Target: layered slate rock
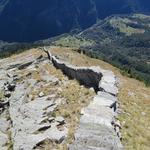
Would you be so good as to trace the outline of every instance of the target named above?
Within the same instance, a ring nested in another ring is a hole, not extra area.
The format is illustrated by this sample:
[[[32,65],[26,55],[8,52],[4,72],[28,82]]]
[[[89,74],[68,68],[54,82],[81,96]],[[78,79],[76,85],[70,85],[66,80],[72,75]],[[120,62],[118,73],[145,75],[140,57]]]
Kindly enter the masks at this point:
[[[109,93],[115,96],[118,94],[117,81],[117,80],[114,74],[113,73],[113,72],[106,70],[101,69],[98,71],[102,72],[102,76],[103,74],[102,78],[99,83],[99,90],[104,91],[107,93]]]
[[[26,85],[18,85],[17,89],[15,89],[19,92],[15,92],[10,102],[10,116],[13,122],[12,134],[14,143],[13,147],[17,150],[18,149],[26,149],[30,150],[34,148],[39,143],[47,139],[50,139],[59,142],[64,138],[67,132],[67,130],[61,131],[58,130],[55,124],[56,123],[52,124],[48,122],[44,123],[43,124],[44,120],[48,120],[48,118],[47,114],[54,111],[58,104],[58,102],[48,96],[35,99],[34,101],[28,102],[28,100],[24,94],[25,88]],[[28,81],[27,85],[28,84],[30,83],[33,87],[35,83],[34,81],[33,81]],[[44,131],[42,132],[40,134],[40,131]]]
[[[93,100],[87,107],[83,109],[81,113],[82,115],[80,121],[79,126],[75,133],[74,137],[75,139],[74,141],[69,147],[70,150],[119,150],[123,149],[120,139],[119,134],[114,131],[115,127],[113,126],[115,123],[115,117],[117,114],[117,97],[118,91],[117,84],[117,80],[113,72],[106,70],[104,70],[99,67],[76,67],[66,63],[59,60],[48,51],[47,51],[45,47],[45,52],[47,53],[49,58],[52,62],[55,67],[62,70],[62,72],[71,78],[78,80],[78,81],[84,85],[89,87],[93,87],[97,93]]]
[[[69,146],[70,150],[79,150],[77,149],[84,150],[111,150],[111,149],[115,150],[119,150],[123,149],[123,148],[121,144],[120,139],[115,131],[113,125],[112,127],[112,122],[115,122],[116,109],[112,108],[111,109],[112,104],[116,103],[117,99],[118,98],[113,95],[112,95],[115,90],[111,90],[112,94],[110,94],[106,92],[100,92],[100,90],[96,96],[95,96],[93,100],[87,107],[82,110],[82,115],[81,117],[79,126],[75,134],[75,141]],[[110,92],[109,88],[108,91]]]
[[[46,64],[49,64],[49,61],[44,59],[41,57],[37,59],[36,57],[31,55],[26,55],[28,56],[18,57],[14,60],[10,58],[8,59],[0,60],[1,64],[0,75],[0,90],[4,91],[4,98],[2,102],[0,100],[0,150],[7,150],[10,145],[13,150],[26,150],[39,149],[40,145],[45,146],[45,141],[51,141],[52,143],[56,143],[60,144],[64,141],[67,135],[67,128],[65,119],[60,116],[52,117],[52,115],[56,110],[56,108],[62,103],[62,98],[58,96],[57,89],[58,84],[59,80],[58,78],[48,73],[49,72],[42,67]],[[42,89],[47,87],[52,88],[52,90],[55,90],[56,92],[49,90],[49,92],[44,93],[46,92]],[[4,105],[2,112],[1,110],[1,104],[7,104],[8,102],[8,106]],[[7,98],[5,94],[7,91],[11,94]],[[37,77],[33,74],[37,72]],[[41,67],[40,72],[37,68]],[[43,95],[39,96],[40,93],[43,93]],[[17,66],[23,66],[20,68]],[[58,124],[60,128],[62,129],[58,128]],[[32,63],[29,62],[32,60]],[[52,86],[55,85],[55,87]]]

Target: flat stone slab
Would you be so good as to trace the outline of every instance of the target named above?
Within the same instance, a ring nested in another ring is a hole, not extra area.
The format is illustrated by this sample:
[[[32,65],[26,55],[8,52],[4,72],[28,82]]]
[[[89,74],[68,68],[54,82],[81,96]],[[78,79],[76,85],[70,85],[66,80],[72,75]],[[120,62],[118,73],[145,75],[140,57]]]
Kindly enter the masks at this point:
[[[112,105],[115,101],[114,102],[115,98],[115,97],[112,99],[104,96],[98,95],[97,94],[94,98],[93,102],[91,103],[93,104],[101,106],[108,106],[108,107]],[[116,98],[116,100],[117,100],[117,99]]]
[[[117,97],[105,92],[100,91],[96,94],[100,97],[101,97],[105,98],[109,100],[112,100],[113,102],[118,101]]]
[[[116,85],[117,83],[116,82],[116,78],[114,74],[112,73],[114,72],[108,71],[104,70],[106,71],[102,71],[103,76],[99,84],[99,87],[105,91],[107,93],[114,94],[112,95],[117,95],[118,93],[118,89]]]
[[[97,118],[98,121],[98,118],[102,118],[103,120],[107,120],[107,119],[111,122],[113,120],[114,116],[114,111],[113,113],[112,109],[106,107],[102,107],[102,106],[98,108],[96,108],[95,104],[93,107],[91,104],[89,108],[88,106],[88,108],[84,110],[84,114],[81,118],[82,121],[83,118],[87,119],[85,118],[90,118],[88,119],[92,120],[90,119],[91,115],[94,116],[95,116],[95,118]],[[94,121],[94,117],[91,117],[93,118]]]
[[[98,92],[98,95],[95,96],[93,100],[87,107],[82,110],[82,115],[80,121],[79,126],[75,133],[74,138],[75,136],[75,141],[69,147],[70,150],[112,150],[110,149],[118,150],[122,150],[123,148],[119,138],[115,132],[113,126],[112,127],[112,122],[114,119],[115,114],[114,110],[109,107],[113,104],[113,103],[117,101],[117,98],[109,93],[103,92]]]

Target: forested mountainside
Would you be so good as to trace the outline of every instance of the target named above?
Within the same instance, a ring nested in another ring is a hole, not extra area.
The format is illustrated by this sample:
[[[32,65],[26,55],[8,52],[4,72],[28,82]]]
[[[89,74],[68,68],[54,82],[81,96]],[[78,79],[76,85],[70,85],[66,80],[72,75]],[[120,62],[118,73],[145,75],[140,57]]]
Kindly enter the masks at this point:
[[[102,21],[100,21],[96,24],[82,32],[78,34],[73,36],[68,36],[59,38],[53,43],[61,46],[69,46],[75,47],[77,46],[90,56],[98,58],[106,61],[118,67],[131,77],[134,77],[145,82],[148,85],[150,85],[150,16],[139,14],[133,14],[135,15],[121,16],[112,16],[107,18]]]
[[[146,0],[87,0],[43,0],[4,0],[0,0],[0,40],[12,42],[16,41],[21,42],[28,42],[35,41],[40,39],[44,39],[64,33],[69,32],[72,30],[75,32],[89,27],[95,23],[98,19],[102,19],[110,15],[114,14],[118,14],[139,13],[150,13],[150,1]]]

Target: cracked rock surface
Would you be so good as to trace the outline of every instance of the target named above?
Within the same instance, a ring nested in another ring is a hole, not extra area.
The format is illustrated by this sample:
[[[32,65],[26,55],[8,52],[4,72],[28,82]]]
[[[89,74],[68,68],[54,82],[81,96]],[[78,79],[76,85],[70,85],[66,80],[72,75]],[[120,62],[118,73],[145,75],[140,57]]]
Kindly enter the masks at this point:
[[[104,70],[98,67],[76,67],[72,65],[59,62],[56,58],[52,56],[52,61],[49,61],[45,55],[28,53],[25,55],[21,55],[14,57],[0,60],[0,134],[0,150],[10,149],[17,150],[34,150],[32,149],[40,150],[45,149],[45,145],[47,144],[47,150],[52,149],[59,149],[58,145],[66,142],[69,131],[74,135],[74,141],[70,144],[66,143],[67,147],[63,150],[68,149],[73,150],[108,150],[112,149],[117,150],[123,149],[117,132],[119,132],[118,127],[115,133],[114,127],[116,130],[116,122],[115,117],[117,114],[117,94],[118,92],[116,76],[110,71]],[[79,81],[81,85],[94,89],[84,93],[78,91],[79,96],[81,95],[88,100],[88,92],[96,90],[97,94],[93,99],[90,97],[91,102],[83,108],[84,104],[76,103],[82,108],[81,115],[79,122],[77,116],[70,122],[66,122],[76,113],[75,109],[80,114],[79,108],[73,108],[75,101],[69,102],[72,98],[74,101],[74,93],[70,96],[68,92],[66,95],[71,99],[67,100],[58,92],[63,91],[63,87],[70,91],[68,84],[71,80],[68,79],[73,79]],[[70,77],[64,80],[51,73],[54,71],[49,69],[49,65],[55,67],[63,72],[65,77]],[[70,131],[69,126],[76,126],[72,122],[76,120],[76,124],[79,123],[77,129]],[[68,112],[64,110],[67,106],[75,110]],[[61,115],[61,108],[64,112],[64,116]],[[61,105],[65,105],[64,109]],[[72,108],[69,106],[73,104]]]
[[[7,59],[1,60],[0,78],[0,89],[3,93],[3,96],[1,96],[0,105],[0,149],[3,150],[11,149],[16,150],[26,150],[39,149],[40,144],[44,143],[44,141],[48,140],[57,143],[61,143],[65,140],[68,131],[65,123],[65,119],[62,120],[61,116],[55,117],[50,121],[54,112],[61,103],[63,99],[59,97],[57,91],[59,79],[55,76],[51,75],[42,67],[50,62],[43,57],[37,58],[37,56],[28,54],[22,57],[14,59]],[[52,92],[49,90],[47,93],[45,86],[51,88],[51,85],[55,85]],[[61,124],[61,130],[57,127],[58,125],[59,120]],[[38,71],[40,67],[41,72]],[[5,105],[7,101],[7,105]],[[64,122],[62,125],[62,121]]]

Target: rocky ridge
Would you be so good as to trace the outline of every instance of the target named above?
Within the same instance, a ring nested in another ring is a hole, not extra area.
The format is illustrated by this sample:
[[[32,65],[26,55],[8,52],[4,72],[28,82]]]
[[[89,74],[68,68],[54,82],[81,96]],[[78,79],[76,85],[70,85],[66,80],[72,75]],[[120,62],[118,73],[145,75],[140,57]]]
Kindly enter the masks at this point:
[[[1,96],[0,107],[1,110],[0,115],[0,149],[4,150],[9,148],[15,150],[24,149],[22,150],[43,149],[46,143],[47,149],[59,149],[54,145],[57,144],[64,143],[68,133],[68,124],[65,118],[59,115],[55,115],[55,111],[64,103],[64,98],[59,95],[60,87],[62,84],[66,84],[66,82],[62,82],[55,76],[50,73],[45,69],[45,65],[54,65],[57,69],[61,69],[63,73],[71,79],[77,79],[81,84],[94,89],[97,93],[97,94],[88,106],[81,111],[82,114],[79,125],[74,135],[75,139],[73,143],[69,145],[69,149],[112,149],[122,149],[122,146],[120,142],[120,124],[115,119],[118,110],[117,101],[117,96],[118,90],[115,77],[113,73],[102,69],[98,67],[77,67],[63,62],[59,59],[47,52],[50,60],[50,63],[46,56],[29,54],[22,57],[10,59],[11,58],[0,60],[0,88],[2,92]]]
[[[59,60],[54,56],[45,48],[45,51],[55,67],[62,70],[62,72],[68,76],[73,79],[77,79],[80,83],[85,85],[89,87],[93,87],[97,93],[97,94],[94,98],[94,99],[87,107],[83,109],[81,113],[82,115],[80,121],[79,126],[76,132],[75,133],[75,141],[69,147],[69,149],[73,150],[77,150],[81,149],[85,150],[90,149],[88,150],[97,149],[108,149],[106,150],[113,149],[118,150],[123,149],[121,142],[120,143],[121,137],[120,132],[121,126],[118,120],[117,122],[115,118],[117,115],[118,107],[117,100],[118,102],[117,95],[118,94],[117,81],[115,76],[111,71],[100,69],[102,68],[96,67],[92,67],[88,68],[84,67],[76,67],[66,63]],[[93,81],[97,79],[95,82]]]

